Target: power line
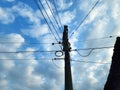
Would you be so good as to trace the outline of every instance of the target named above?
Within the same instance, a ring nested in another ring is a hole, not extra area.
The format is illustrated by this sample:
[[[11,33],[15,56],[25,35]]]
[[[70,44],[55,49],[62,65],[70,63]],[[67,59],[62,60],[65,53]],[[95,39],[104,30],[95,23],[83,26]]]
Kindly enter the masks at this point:
[[[58,44],[62,44],[60,42],[58,43],[36,43],[32,42],[34,43],[24,42],[1,42],[0,40],[0,44],[20,44],[21,43],[30,45],[28,44],[52,44],[50,45]]]
[[[55,16],[53,11],[50,6],[47,0],[45,0],[47,5],[48,6],[53,17],[58,27],[58,29],[61,29],[61,27],[60,27],[58,22]],[[56,32],[57,34],[59,38],[60,38],[60,37],[57,31]]]
[[[76,52],[82,57],[86,57],[90,55],[94,49],[91,49],[89,53],[86,55],[82,55],[77,49]]]
[[[76,28],[75,30],[74,28],[74,30],[70,36],[69,38],[71,38],[75,32],[76,32],[86,19],[94,9],[96,7],[100,0],[97,0],[97,1],[88,13],[79,24]]]
[[[63,32],[62,23],[58,12],[55,2],[55,0],[53,0],[53,4],[58,17],[59,22],[62,29],[61,29]]]
[[[49,24],[46,18],[45,17],[44,13],[43,13],[41,8],[38,3],[37,0],[33,0],[35,1],[35,3],[40,11],[43,17],[49,28],[56,41],[59,42],[56,37],[52,30],[52,29]],[[41,2],[40,4],[42,4]],[[39,0],[39,1],[40,1],[41,0]]]
[[[39,1],[41,5],[44,10],[44,11],[48,18],[51,23],[51,24],[53,27],[59,39],[62,39],[58,36],[60,35],[58,34],[56,29],[52,22],[52,21],[45,9],[41,1],[39,0]]]
[[[39,50],[35,50],[37,51],[0,51],[0,53],[31,53],[31,52],[35,53],[44,52],[55,52],[59,50],[57,50],[45,51]]]
[[[56,61],[56,60],[59,61],[59,60],[62,60],[63,61],[64,58],[38,58],[38,59],[15,59],[16,58],[2,59],[0,58],[0,60],[16,60],[16,61],[24,61],[24,60],[28,60],[29,61],[30,60],[31,61],[31,60],[38,60],[38,61],[53,61],[54,60]],[[73,61],[73,62],[80,62],[80,63],[95,63],[95,64],[112,64],[107,62],[94,62],[94,61],[85,61],[85,60],[73,60],[72,58],[70,61]],[[58,59],[58,60],[57,59]]]
[[[117,37],[117,35],[111,35],[113,36],[109,36],[97,38],[89,39],[83,40],[79,40],[77,41],[83,42],[95,40],[105,39]]]
[[[52,59],[52,62],[56,67],[60,69],[64,69],[64,67],[59,66],[53,61],[56,59]]]
[[[78,60],[71,60],[71,61],[83,63],[87,63],[98,64],[110,64],[112,63],[104,62],[100,62],[90,61]]]
[[[28,53],[32,52],[36,53],[43,52],[55,52],[60,50],[55,50],[45,51],[41,50],[37,50],[35,51],[0,51],[0,53]],[[100,47],[88,48],[75,49],[70,50],[73,51],[85,50],[89,50],[102,49],[107,49],[114,48],[114,46],[109,46],[107,47]]]
[[[114,48],[114,46],[108,46],[104,47],[99,47],[87,48],[83,48],[77,49],[73,49],[70,51],[74,51],[85,50],[89,50],[94,49],[92,50],[101,49],[107,49]]]
[[[23,58],[25,59],[21,58],[23,59],[13,58],[11,58],[7,59],[9,58],[5,59],[0,58],[0,60],[46,60],[44,61],[48,60],[46,61],[51,60],[61,60],[65,58],[38,58],[36,59],[37,58],[33,59],[29,59]]]
[[[50,59],[49,57],[48,59],[46,58],[34,59],[19,59],[12,58],[8,59],[0,59],[1,60],[23,60],[21,61],[26,60],[52,60],[52,58]]]

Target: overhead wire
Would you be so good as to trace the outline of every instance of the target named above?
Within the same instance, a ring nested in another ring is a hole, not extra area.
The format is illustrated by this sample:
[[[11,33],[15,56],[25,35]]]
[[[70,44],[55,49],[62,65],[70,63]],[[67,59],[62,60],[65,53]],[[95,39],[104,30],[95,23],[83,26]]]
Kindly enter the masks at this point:
[[[27,42],[1,42],[0,40],[0,44],[20,44],[21,43],[29,45],[30,44],[52,44],[50,45],[58,44],[62,44],[60,43],[39,43],[31,42],[33,43],[29,42],[31,43]]]
[[[71,34],[69,38],[71,38],[75,32],[76,32],[86,19],[94,9],[96,7],[100,0],[97,0],[95,4],[94,5],[87,14],[82,20],[79,24],[74,30]]]
[[[112,36],[108,36],[97,38],[95,38],[83,40],[79,40],[77,41],[83,42],[95,40],[106,39],[110,38],[117,37],[117,35],[110,35]],[[78,39],[79,39],[79,38],[78,37]]]
[[[58,66],[55,62],[54,63],[55,59],[52,59],[52,62],[56,67],[60,69],[64,69],[64,67]]]
[[[92,50],[101,49],[107,49],[114,48],[114,46],[108,46],[104,47],[97,47],[85,48],[73,49],[70,51],[74,51],[85,50],[89,50],[94,49]]]
[[[33,0],[35,1],[35,3],[40,11],[45,21],[49,28],[49,29],[57,42],[59,42],[54,33],[52,30],[52,29],[47,20],[45,17],[44,13],[43,13],[41,8],[38,3],[37,0]],[[41,1],[39,0],[41,5],[42,5]],[[62,49],[61,45],[60,48]]]
[[[82,55],[77,49],[76,52],[82,57],[87,57],[91,54],[94,49],[91,49],[89,53],[86,55]]]
[[[29,60],[27,61],[31,60],[32,62],[32,60],[43,61],[52,61],[53,63],[53,60],[56,61],[56,59],[58,62],[60,60],[65,61],[63,59],[65,58],[58,58],[59,59],[58,60],[57,59],[57,58],[44,58],[32,59],[19,59],[15,58],[17,59],[13,58],[5,59],[0,58],[0,61],[5,60],[11,60],[20,61]],[[70,61],[83,63],[87,63],[100,64],[110,64],[112,63],[105,62],[101,62],[91,61],[81,60],[77,60],[71,59]],[[62,68],[64,67],[59,67],[58,65],[55,67]]]
[[[58,17],[59,22],[61,27],[62,32],[63,31],[62,24],[59,13],[58,12],[57,6],[56,5],[55,0],[53,0],[53,4]]]
[[[54,52],[59,50],[52,50],[48,51],[40,50],[35,50],[37,51],[0,51],[0,53],[32,53],[33,52],[33,53],[46,52]]]
[[[44,10],[44,11],[48,18],[51,23],[51,24],[55,31],[59,39],[61,39],[58,33],[57,32],[57,31],[51,20],[51,19],[45,9],[45,8],[40,0],[39,1],[41,5]]]
[[[101,62],[91,61],[79,60],[75,60],[71,59],[71,61],[83,63],[87,63],[98,64],[110,64],[112,63],[105,62]]]
[[[53,50],[47,51],[41,50],[37,50],[35,51],[0,51],[0,53],[23,53],[36,52],[34,53],[41,52],[55,52],[60,50]],[[107,49],[114,48],[114,46],[107,46],[105,47],[100,47],[88,48],[75,49],[71,49],[71,51],[75,51],[84,50],[91,50],[92,48],[92,51],[98,49]]]
[[[55,21],[57,25],[58,29],[62,29],[61,28],[54,14],[53,10],[52,10],[50,5],[49,4],[47,0],[45,0],[48,7]],[[57,30],[55,30],[59,38],[60,38],[59,34],[58,34]]]
[[[0,58],[0,60],[61,60],[65,58],[41,58],[29,59],[25,58],[23,59],[24,58],[20,59],[16,58],[11,58],[7,59],[9,58],[5,59]]]

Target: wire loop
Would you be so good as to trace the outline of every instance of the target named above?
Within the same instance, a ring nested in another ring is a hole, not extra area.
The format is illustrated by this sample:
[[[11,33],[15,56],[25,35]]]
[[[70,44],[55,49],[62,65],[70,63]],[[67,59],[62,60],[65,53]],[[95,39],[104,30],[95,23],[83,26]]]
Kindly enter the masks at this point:
[[[59,51],[61,50],[55,52],[55,56],[59,57],[63,56],[63,51]]]

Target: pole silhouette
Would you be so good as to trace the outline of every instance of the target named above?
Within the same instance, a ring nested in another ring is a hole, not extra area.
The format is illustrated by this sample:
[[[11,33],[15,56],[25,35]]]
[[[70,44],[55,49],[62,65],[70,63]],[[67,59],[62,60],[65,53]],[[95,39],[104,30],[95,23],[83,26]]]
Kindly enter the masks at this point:
[[[63,50],[65,54],[65,90],[73,90],[72,79],[71,71],[70,58],[70,52],[69,54],[71,47],[70,49],[70,44],[68,38],[68,26],[66,25],[64,26],[63,37],[63,43],[62,41],[63,46]]]

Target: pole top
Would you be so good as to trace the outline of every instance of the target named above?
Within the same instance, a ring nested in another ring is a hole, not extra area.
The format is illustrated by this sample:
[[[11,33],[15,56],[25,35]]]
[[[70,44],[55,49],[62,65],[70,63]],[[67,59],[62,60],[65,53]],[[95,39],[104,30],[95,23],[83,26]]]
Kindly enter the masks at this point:
[[[64,25],[64,29],[68,29],[68,25]]]

